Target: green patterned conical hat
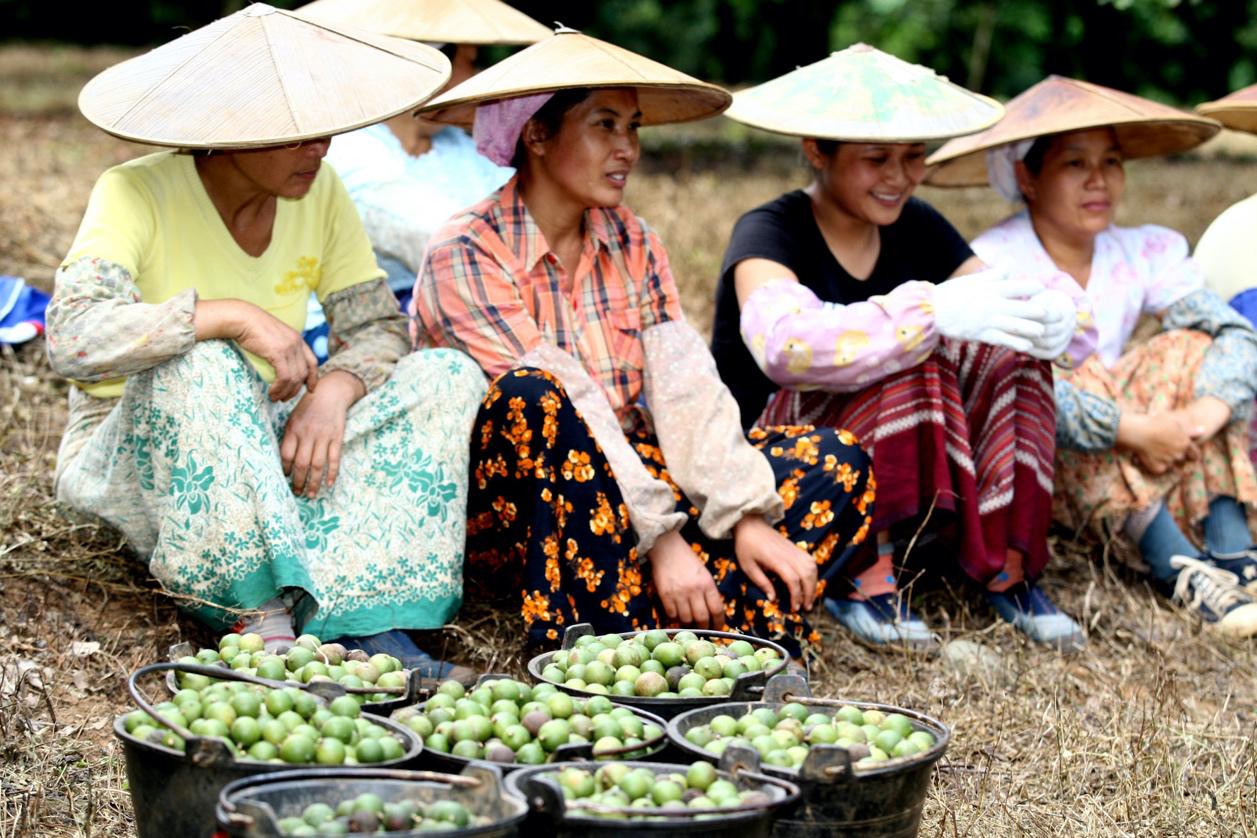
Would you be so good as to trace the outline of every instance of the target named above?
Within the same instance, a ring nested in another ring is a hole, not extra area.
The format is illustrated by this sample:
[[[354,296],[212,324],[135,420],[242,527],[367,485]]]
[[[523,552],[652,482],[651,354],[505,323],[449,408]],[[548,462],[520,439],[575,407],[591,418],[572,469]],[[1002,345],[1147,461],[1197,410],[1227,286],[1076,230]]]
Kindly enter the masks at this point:
[[[726,116],[742,123],[773,132],[795,136],[862,142],[915,142],[943,139],[980,131],[999,121],[1004,109],[998,102],[960,87],[926,67],[906,62],[865,44],[856,44],[817,62],[736,94]]]

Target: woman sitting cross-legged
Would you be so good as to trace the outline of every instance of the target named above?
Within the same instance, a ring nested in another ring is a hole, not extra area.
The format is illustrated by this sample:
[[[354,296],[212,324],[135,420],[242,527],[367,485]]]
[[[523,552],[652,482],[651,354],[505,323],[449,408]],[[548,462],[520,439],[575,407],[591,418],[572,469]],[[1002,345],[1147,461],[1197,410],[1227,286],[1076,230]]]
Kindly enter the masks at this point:
[[[1156,585],[1181,606],[1233,637],[1257,635],[1257,605],[1239,580],[1253,578],[1252,537],[1245,517],[1257,501],[1257,481],[1248,453],[1248,421],[1257,389],[1257,331],[1206,286],[1182,235],[1159,226],[1121,227],[1113,223],[1125,186],[1125,159],[1183,151],[1217,132],[1217,124],[1129,94],[1066,78],[1050,77],[1009,102],[1007,118],[992,130],[945,145],[930,161],[944,164],[937,174],[943,182],[990,181],[1004,197],[1027,207],[979,236],[972,247],[985,261],[1037,275],[1065,273],[1092,300],[1098,333],[1097,353],[1075,369],[1059,372],[1055,384],[1058,441],[1054,517],[1075,530],[1090,528],[1102,538],[1119,531],[1138,547]],[[1131,341],[1142,315],[1157,317],[1161,331],[1143,343]]]
[[[1004,619],[1037,642],[1068,649],[1084,643],[1080,626],[1053,605],[1036,583],[1049,559],[1054,410],[1049,359],[1087,356],[1095,332],[1075,325],[1087,312],[1081,290],[1069,294],[1067,277],[1034,279],[988,268],[943,216],[912,194],[925,175],[925,141],[981,129],[1001,116],[1001,107],[934,74],[865,45],[856,45],[737,95],[729,116],[758,128],[798,136],[813,177],[810,184],[744,214],[734,227],[717,291],[713,346],[720,372],[741,404],[743,423],[806,422],[850,428],[872,457],[881,487],[873,526],[877,543],[841,583],[830,586],[826,605],[853,635],[867,644],[932,648],[940,642],[900,592],[894,549],[925,524],[948,536],[949,563],[983,587],[987,599]]]
[[[51,366],[74,382],[55,486],[58,500],[118,527],[158,580],[192,612],[221,631],[247,612],[238,628],[262,633],[272,651],[290,643],[298,628],[372,652],[388,652],[427,676],[462,677],[469,673],[426,656],[402,630],[441,627],[461,603],[468,433],[485,385],[481,372],[465,355],[447,350],[410,354],[406,325],[378,269],[355,209],[332,169],[321,164],[333,134],[414,106],[442,85],[449,67],[439,53],[418,45],[371,43],[258,4],[105,72],[86,87],[80,100],[86,116],[107,131],[137,140],[198,150],[165,150],[116,166],[99,177],[74,244],[57,273],[47,332]],[[332,323],[333,357],[320,369],[300,336],[310,292],[320,297]],[[261,78],[239,71],[237,52],[255,41],[297,61]],[[336,83],[312,89],[303,58],[316,52],[337,61]],[[259,102],[288,103],[269,112],[258,112]]]
[[[494,379],[475,423],[469,503],[468,582],[489,596],[510,597],[521,611],[530,644],[553,644],[567,625],[586,620],[602,631],[626,631],[667,625],[722,626],[780,639],[797,656],[818,639],[804,618],[843,552],[865,538],[875,490],[868,460],[848,434],[807,427],[754,429],[744,436],[731,398],[698,334],[684,321],[665,250],[656,234],[620,202],[639,155],[638,126],[715,115],[728,104],[728,93],[606,43],[563,29],[429,103],[432,119],[455,119],[475,105],[475,139],[490,159],[516,165],[518,177],[452,221],[434,238],[415,290],[418,338],[426,344],[467,350]]]

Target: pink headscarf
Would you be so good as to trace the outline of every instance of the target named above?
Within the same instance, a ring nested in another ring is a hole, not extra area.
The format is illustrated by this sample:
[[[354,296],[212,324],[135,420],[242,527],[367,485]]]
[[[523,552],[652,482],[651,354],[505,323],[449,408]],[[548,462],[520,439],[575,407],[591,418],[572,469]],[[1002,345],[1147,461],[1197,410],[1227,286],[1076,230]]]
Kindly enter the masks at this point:
[[[549,92],[505,99],[481,105],[476,109],[474,120],[473,135],[477,151],[499,166],[510,166],[523,128],[527,122],[554,94]]]

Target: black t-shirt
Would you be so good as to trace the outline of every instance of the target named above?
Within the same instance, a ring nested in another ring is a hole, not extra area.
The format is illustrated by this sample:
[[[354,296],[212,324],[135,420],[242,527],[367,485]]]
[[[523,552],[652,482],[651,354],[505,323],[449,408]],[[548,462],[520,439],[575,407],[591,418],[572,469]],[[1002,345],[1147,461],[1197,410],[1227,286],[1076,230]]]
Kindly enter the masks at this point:
[[[906,281],[921,280],[937,283],[946,279],[973,254],[967,243],[945,218],[924,201],[910,198],[896,222],[880,228],[880,252],[872,273],[865,281],[854,278],[835,260],[814,218],[810,196],[797,189],[744,214],[736,223],[722,265],[717,291],[712,350],[721,376],[739,404],[744,428],[752,425],[778,387],[761,372],[743,342],[739,329],[740,313],[735,290],[734,269],[740,261],[750,258],[764,258],[786,266],[824,302],[853,304],[889,292]]]

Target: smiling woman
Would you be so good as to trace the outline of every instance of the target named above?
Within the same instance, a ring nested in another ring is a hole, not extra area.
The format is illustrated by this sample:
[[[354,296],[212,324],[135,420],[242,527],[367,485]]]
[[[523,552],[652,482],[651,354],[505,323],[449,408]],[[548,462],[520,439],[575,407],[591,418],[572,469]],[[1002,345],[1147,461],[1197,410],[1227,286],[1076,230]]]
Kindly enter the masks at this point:
[[[425,344],[461,348],[494,379],[475,424],[469,504],[469,580],[490,595],[518,602],[531,644],[555,641],[565,625],[588,620],[601,632],[654,628],[662,624],[724,626],[780,639],[798,656],[819,638],[803,617],[823,588],[829,570],[866,533],[875,487],[866,458],[846,433],[800,426],[741,432],[736,408],[699,336],[684,321],[665,248],[645,222],[622,205],[624,189],[640,156],[638,126],[715,115],[729,103],[728,93],[608,44],[565,29],[439,97],[426,108],[437,119],[451,119],[474,105],[477,147],[497,163],[515,162],[519,173],[500,190],[451,221],[435,236],[415,288],[416,337]]]
[[[72,380],[70,417],[58,460],[58,500],[117,526],[155,574],[195,615],[217,626],[261,630],[272,649],[290,643],[297,627],[374,651],[389,651],[429,675],[448,676],[451,666],[426,656],[399,630],[439,627],[460,605],[467,433],[485,382],[468,358],[453,352],[410,353],[405,327],[344,188],[324,159],[333,135],[411,109],[436,91],[449,75],[448,61],[428,47],[340,32],[258,4],[105,72],[88,84],[79,101],[84,114],[109,133],[180,150],[159,151],[110,169],[97,181],[78,234],[59,270],[48,316],[48,351],[54,369]],[[334,352],[321,369],[300,336],[312,291],[327,309]],[[315,53],[338,68],[335,82],[311,87],[308,56]],[[209,86],[215,90],[213,119],[200,108]],[[240,63],[238,50],[277,59]]]
[[[1070,648],[1083,642],[1080,627],[1053,607],[1033,583],[1046,564],[1052,466],[1051,360],[1086,357],[1094,331],[1074,328],[1086,297],[1063,278],[1024,281],[987,268],[946,220],[912,194],[925,175],[925,141],[976,131],[1000,119],[1002,107],[918,67],[861,44],[735,96],[730,117],[767,130],[797,135],[814,176],[809,185],[744,214],[734,229],[717,291],[713,349],[722,376],[738,399],[744,423],[811,422],[850,429],[871,454],[881,487],[873,525],[876,541],[831,590],[825,605],[857,638],[874,645],[936,646],[938,639],[909,610],[898,589],[893,559],[895,534],[911,535],[924,520],[952,525],[958,536],[957,565],[982,586],[1000,614],[1037,641]]]
[[[1040,276],[1062,274],[1089,298],[1096,314],[1097,352],[1075,368],[1059,371],[1055,383],[1057,453],[1054,516],[1072,529],[1091,528],[1104,539],[1120,532],[1137,545],[1158,588],[1209,623],[1236,637],[1257,635],[1257,561],[1246,519],[1257,503],[1257,478],[1248,455],[1248,422],[1257,388],[1257,335],[1244,318],[1204,286],[1203,272],[1179,233],[1153,225],[1127,229],[1113,223],[1125,187],[1124,159],[1185,151],[1215,134],[1218,124],[1120,91],[1053,75],[1009,102],[1007,119],[991,130],[947,144],[933,158],[942,184],[988,181],[1006,198],[1027,207],[976,238],[972,247],[986,261]],[[1143,314],[1158,318],[1162,330],[1150,340],[1131,345],[1137,322]]]

